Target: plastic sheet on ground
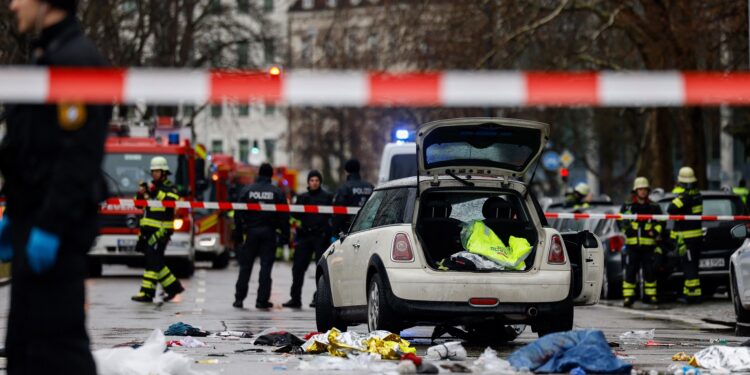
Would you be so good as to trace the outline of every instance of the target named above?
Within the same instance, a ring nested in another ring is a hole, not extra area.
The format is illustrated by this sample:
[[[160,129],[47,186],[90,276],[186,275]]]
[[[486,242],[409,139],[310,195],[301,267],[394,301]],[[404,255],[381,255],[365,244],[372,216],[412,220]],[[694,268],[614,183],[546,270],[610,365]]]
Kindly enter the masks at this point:
[[[398,360],[403,354],[412,353],[416,353],[416,349],[411,347],[409,342],[402,339],[399,335],[386,331],[375,331],[366,336],[353,332],[342,332],[335,328],[327,332],[314,335],[306,342],[302,345],[302,349],[307,353],[312,354],[317,354],[327,352],[333,356],[342,357],[346,357],[348,354],[366,352],[379,355],[383,359],[387,359]]]
[[[526,368],[537,373],[565,373],[579,366],[588,373],[629,373],[632,366],[616,357],[611,351],[603,333],[598,330],[577,330],[551,334],[544,336],[514,352],[509,358],[510,365],[518,369]]]
[[[650,330],[641,330],[629,331],[625,332],[619,336],[620,342],[625,346],[637,346],[646,345],[649,341],[654,339],[655,333],[655,328]]]
[[[475,373],[487,373],[500,374],[515,373],[516,371],[511,364],[507,361],[498,357],[496,351],[488,347],[472,365],[471,370]]]
[[[349,355],[348,358],[328,356],[316,356],[304,360],[299,364],[298,369],[304,371],[360,371],[385,372],[396,371],[398,365],[394,362],[386,361],[382,361],[379,355],[368,353],[364,353],[359,355]]]
[[[210,332],[202,330],[200,328],[181,322],[170,325],[164,333],[167,336],[183,336],[204,337],[209,336]]]
[[[692,365],[711,370],[738,372],[746,372],[750,371],[750,348],[746,347],[710,346],[696,353],[690,363]]]
[[[191,359],[184,355],[170,351],[166,351],[165,335],[158,329],[153,331],[141,347],[136,349],[125,347],[97,350],[92,353],[97,366],[97,374],[102,375],[201,375],[214,374],[209,372],[198,371],[191,369]]]
[[[452,342],[448,342],[438,345],[433,346],[428,348],[426,353],[425,359],[432,360],[452,360],[459,361],[467,359],[467,351],[458,340]]]
[[[226,337],[247,338],[252,338],[253,336],[254,335],[250,332],[236,331],[221,331],[223,332],[219,332],[209,335],[212,337]]]

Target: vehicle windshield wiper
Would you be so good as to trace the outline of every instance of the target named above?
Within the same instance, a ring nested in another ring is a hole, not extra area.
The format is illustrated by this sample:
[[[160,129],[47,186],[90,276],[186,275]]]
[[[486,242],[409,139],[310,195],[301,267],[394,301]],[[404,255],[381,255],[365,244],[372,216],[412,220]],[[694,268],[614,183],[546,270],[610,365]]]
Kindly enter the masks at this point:
[[[454,174],[451,170],[446,170],[446,173],[453,178],[461,183],[466,186],[471,186],[471,187],[475,186],[475,184],[469,181],[466,180],[468,179],[463,179]]]

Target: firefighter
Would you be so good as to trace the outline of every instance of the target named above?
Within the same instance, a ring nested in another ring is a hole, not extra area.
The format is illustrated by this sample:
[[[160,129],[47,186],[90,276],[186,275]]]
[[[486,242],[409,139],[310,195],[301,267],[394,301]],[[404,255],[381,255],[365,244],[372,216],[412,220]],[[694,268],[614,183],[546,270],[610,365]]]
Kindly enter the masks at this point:
[[[169,301],[184,290],[180,282],[165,264],[164,255],[166,247],[174,231],[175,209],[162,207],[147,207],[140,221],[140,234],[138,240],[137,248],[145,254],[145,269],[139,293],[130,298],[135,302],[152,302],[156,291],[157,283],[161,284],[164,291],[163,301]],[[150,186],[141,182],[136,199],[140,199],[164,201],[176,201],[180,199],[177,189],[168,178],[170,171],[167,161],[164,157],[159,156],[152,158],[150,165],[151,176],[153,180]]]
[[[241,231],[243,238],[243,243],[237,252],[240,269],[235,289],[235,299],[233,306],[237,308],[243,308],[243,302],[248,293],[248,286],[255,258],[260,256],[260,264],[259,285],[256,300],[256,309],[268,309],[274,307],[270,301],[271,287],[272,282],[271,273],[275,257],[275,250],[277,243],[288,243],[290,228],[288,214],[281,212],[253,211],[244,210],[235,212],[235,225]],[[246,203],[287,204],[286,199],[280,189],[272,184],[273,169],[270,164],[265,163],[260,166],[257,179],[255,183],[244,188],[240,194],[239,202]],[[281,233],[277,239],[277,228]]]
[[[111,108],[70,101],[66,103],[37,105],[5,105],[6,133],[0,145],[0,170],[3,174],[7,208],[0,226],[0,259],[13,262],[6,344],[8,374],[48,374],[61,372],[87,375],[96,373],[85,324],[85,294],[84,281],[87,271],[87,253],[98,233],[98,204],[108,195],[101,171],[108,122],[111,117]],[[98,67],[105,66],[106,62],[93,43],[85,36],[75,14],[77,5],[75,0],[12,0],[9,8],[15,15],[19,33],[33,35],[31,66],[77,66]]]
[[[569,208],[573,208],[575,210],[579,210],[589,208],[589,204],[586,200],[590,193],[590,186],[586,183],[582,182],[577,184],[574,188],[572,192],[566,194],[565,201],[565,207]]]
[[[680,257],[684,278],[684,286],[683,290],[684,302],[689,303],[696,303],[700,302],[702,292],[698,273],[700,252],[703,240],[701,221],[676,221],[670,236]],[[674,188],[673,193],[678,195],[671,202],[668,208],[669,215],[702,215],[703,210],[701,194],[695,184],[697,180],[691,167],[683,167],[679,170],[678,179],[678,185]]]
[[[746,185],[746,180],[744,179],[740,179],[737,187],[734,187],[732,190],[734,194],[739,196],[744,204],[745,204],[747,208],[747,199],[750,192],[747,188]]]
[[[373,192],[373,185],[363,180],[360,175],[360,162],[356,159],[349,159],[345,164],[345,170],[347,173],[346,181],[336,191],[333,201],[334,205],[343,206],[353,206],[362,207]],[[332,224],[335,236],[348,230],[354,215],[335,215],[332,219]]]
[[[313,255],[317,261],[330,243],[331,231],[329,224],[330,215],[318,214],[300,214],[297,218],[301,223],[297,230],[297,241],[293,262],[293,280],[290,293],[291,299],[282,306],[296,309],[301,307],[301,293],[304,280],[304,276]],[[321,187],[322,179],[321,173],[316,170],[311,170],[307,177],[308,186],[307,191],[298,197],[296,203],[302,205],[321,205],[328,206],[332,205],[333,195]],[[310,306],[315,307],[315,296]]]
[[[625,268],[625,276],[623,282],[624,307],[631,307],[635,299],[636,277],[641,268],[643,272],[643,286],[644,294],[642,298],[644,303],[651,304],[658,304],[657,293],[656,269],[662,250],[658,245],[663,227],[661,222],[650,220],[643,221],[627,220],[619,223],[621,229],[626,237]],[[634,181],[631,202],[624,204],[619,211],[623,214],[662,214],[661,208],[649,199],[650,185],[646,177],[637,177]]]

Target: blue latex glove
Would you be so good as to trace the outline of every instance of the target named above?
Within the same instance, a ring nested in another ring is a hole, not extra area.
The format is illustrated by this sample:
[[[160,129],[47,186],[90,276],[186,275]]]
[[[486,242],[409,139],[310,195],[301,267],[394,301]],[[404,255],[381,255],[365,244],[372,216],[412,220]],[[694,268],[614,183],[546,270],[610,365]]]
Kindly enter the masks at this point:
[[[54,265],[59,247],[60,241],[58,236],[35,227],[31,231],[27,246],[28,263],[34,273],[40,274],[48,270]]]
[[[13,255],[12,245],[11,240],[11,231],[10,220],[6,218],[7,219],[0,220],[0,262],[7,262],[11,260]]]

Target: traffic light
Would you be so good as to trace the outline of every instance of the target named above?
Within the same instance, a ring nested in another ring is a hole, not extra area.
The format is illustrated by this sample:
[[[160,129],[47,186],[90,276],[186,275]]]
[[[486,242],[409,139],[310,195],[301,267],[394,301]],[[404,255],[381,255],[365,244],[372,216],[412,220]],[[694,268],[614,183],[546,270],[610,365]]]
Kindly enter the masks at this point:
[[[560,169],[560,175],[564,183],[567,183],[569,175],[569,171],[568,168],[562,167]]]

